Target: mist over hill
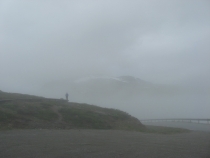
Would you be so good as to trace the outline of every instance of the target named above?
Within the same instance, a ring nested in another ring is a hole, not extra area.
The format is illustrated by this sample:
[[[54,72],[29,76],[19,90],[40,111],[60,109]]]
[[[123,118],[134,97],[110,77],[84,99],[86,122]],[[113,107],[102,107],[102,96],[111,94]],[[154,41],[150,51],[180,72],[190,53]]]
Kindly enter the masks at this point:
[[[195,84],[195,86],[192,84],[179,85],[179,84],[174,85],[164,84],[156,84],[131,76],[110,77],[108,76],[90,76],[76,79],[62,82],[60,81],[48,83],[41,87],[39,91],[41,95],[48,97],[55,97],[59,98],[64,97],[64,95],[67,91],[69,94],[70,100],[76,102],[94,104],[103,107],[113,108],[117,108],[128,112],[140,119],[149,118],[174,118],[179,117],[183,118],[194,117],[199,118],[204,117],[208,117],[208,112],[200,109],[209,109],[208,104],[210,102],[208,98],[209,91],[207,85],[206,89],[200,88]]]

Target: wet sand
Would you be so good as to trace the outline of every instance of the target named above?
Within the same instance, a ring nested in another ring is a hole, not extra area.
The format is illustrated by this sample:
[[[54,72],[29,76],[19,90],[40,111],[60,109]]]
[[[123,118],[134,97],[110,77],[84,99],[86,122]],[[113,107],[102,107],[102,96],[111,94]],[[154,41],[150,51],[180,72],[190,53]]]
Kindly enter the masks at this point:
[[[151,134],[127,131],[107,130],[14,130],[10,131],[0,131],[0,157],[3,158],[70,158],[107,158],[111,157],[118,158],[136,158],[140,157],[145,158],[205,158],[210,158],[210,132],[196,132],[166,135],[162,134]]]

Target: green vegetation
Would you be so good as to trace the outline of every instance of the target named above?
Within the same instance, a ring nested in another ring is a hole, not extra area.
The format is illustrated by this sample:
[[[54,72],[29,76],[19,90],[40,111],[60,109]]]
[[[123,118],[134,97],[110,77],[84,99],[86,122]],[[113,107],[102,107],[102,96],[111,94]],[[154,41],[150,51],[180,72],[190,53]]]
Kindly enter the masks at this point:
[[[57,115],[51,110],[50,111],[50,107],[45,105],[46,104],[34,103],[33,103],[21,101],[19,103],[19,101],[17,102],[12,102],[0,104],[0,109],[5,111],[5,113],[6,113],[13,116],[18,117],[32,117],[43,120],[55,120],[57,119]]]
[[[21,128],[32,129],[36,128],[55,129],[103,129],[118,129],[135,130],[145,128],[140,122],[140,121],[126,113],[120,110],[104,108],[92,105],[75,103],[69,103],[64,100],[60,100],[43,98],[34,96],[12,93],[5,93],[1,91],[0,94],[0,100],[6,100],[4,101],[0,101],[0,129],[10,129]]]
[[[72,126],[77,126],[79,128],[86,128],[103,129],[109,129],[112,127],[109,124],[108,120],[106,120],[106,116],[95,113],[91,111],[89,111],[78,109],[66,108],[62,108],[60,111],[60,112],[63,116],[63,120],[68,123],[72,124]]]
[[[16,118],[15,115],[2,111],[0,111],[0,122],[2,122],[6,123],[10,121],[11,120],[15,119]]]
[[[0,129],[41,129],[39,128],[46,129],[105,129],[128,130],[133,130],[142,132],[153,133],[161,133],[166,134],[175,133],[186,132],[186,130],[181,129],[158,127],[146,127],[137,119],[122,111],[116,109],[112,109],[104,108],[93,105],[74,103],[69,103],[64,100],[60,100],[43,98],[28,95],[9,93],[5,93],[0,90],[0,125]],[[7,100],[5,101],[1,101],[2,100]]]
[[[0,122],[1,128],[8,128],[6,127],[13,128],[58,128],[71,129],[71,128],[88,129],[136,129],[136,127],[141,128],[145,127],[138,121],[126,113],[118,110],[102,108],[95,106],[86,104],[82,104],[53,101],[45,100],[47,101],[40,101],[36,102],[32,101],[16,100],[5,102],[0,103]],[[37,125],[34,127],[34,123]]]
[[[9,93],[0,91],[0,100],[9,99],[40,99],[44,97],[42,97],[34,96],[25,94],[13,93]]]

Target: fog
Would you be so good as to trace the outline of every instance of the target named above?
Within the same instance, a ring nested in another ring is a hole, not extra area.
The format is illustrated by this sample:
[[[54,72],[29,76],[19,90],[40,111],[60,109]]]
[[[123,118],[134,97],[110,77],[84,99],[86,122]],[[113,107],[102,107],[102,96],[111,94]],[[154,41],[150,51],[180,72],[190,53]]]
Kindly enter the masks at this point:
[[[17,92],[47,97],[64,98],[65,93],[68,92],[70,101],[90,103],[105,107],[121,109],[141,119],[148,118],[190,117],[197,118],[209,117],[210,106],[210,61],[210,2],[206,0],[180,0],[172,1],[162,0],[158,1],[152,0],[133,0],[129,1],[115,0],[100,1],[64,0],[29,1],[25,0],[0,0],[0,90],[7,92]],[[122,88],[115,89],[115,83],[106,84],[100,86],[86,82],[85,87],[80,85],[77,81],[91,76],[114,78],[121,76],[132,76],[146,82],[149,90],[133,84]],[[108,90],[104,93],[105,86]]]

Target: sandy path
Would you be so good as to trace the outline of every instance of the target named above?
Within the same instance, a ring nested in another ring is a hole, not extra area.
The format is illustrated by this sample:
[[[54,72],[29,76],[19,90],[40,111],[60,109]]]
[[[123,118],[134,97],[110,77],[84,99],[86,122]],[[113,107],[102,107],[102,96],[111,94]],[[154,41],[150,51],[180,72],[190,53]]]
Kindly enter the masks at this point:
[[[52,108],[53,112],[55,112],[58,116],[58,118],[55,123],[60,123],[61,122],[63,118],[61,113],[57,110],[59,110],[59,107],[57,106],[53,106]]]
[[[136,132],[105,130],[16,130],[12,131],[0,131],[0,157],[3,158],[70,158],[107,158],[111,157],[118,158],[140,158],[138,157],[147,158],[210,158],[210,133],[206,132],[194,132],[182,134],[165,135],[159,134],[148,134]]]

